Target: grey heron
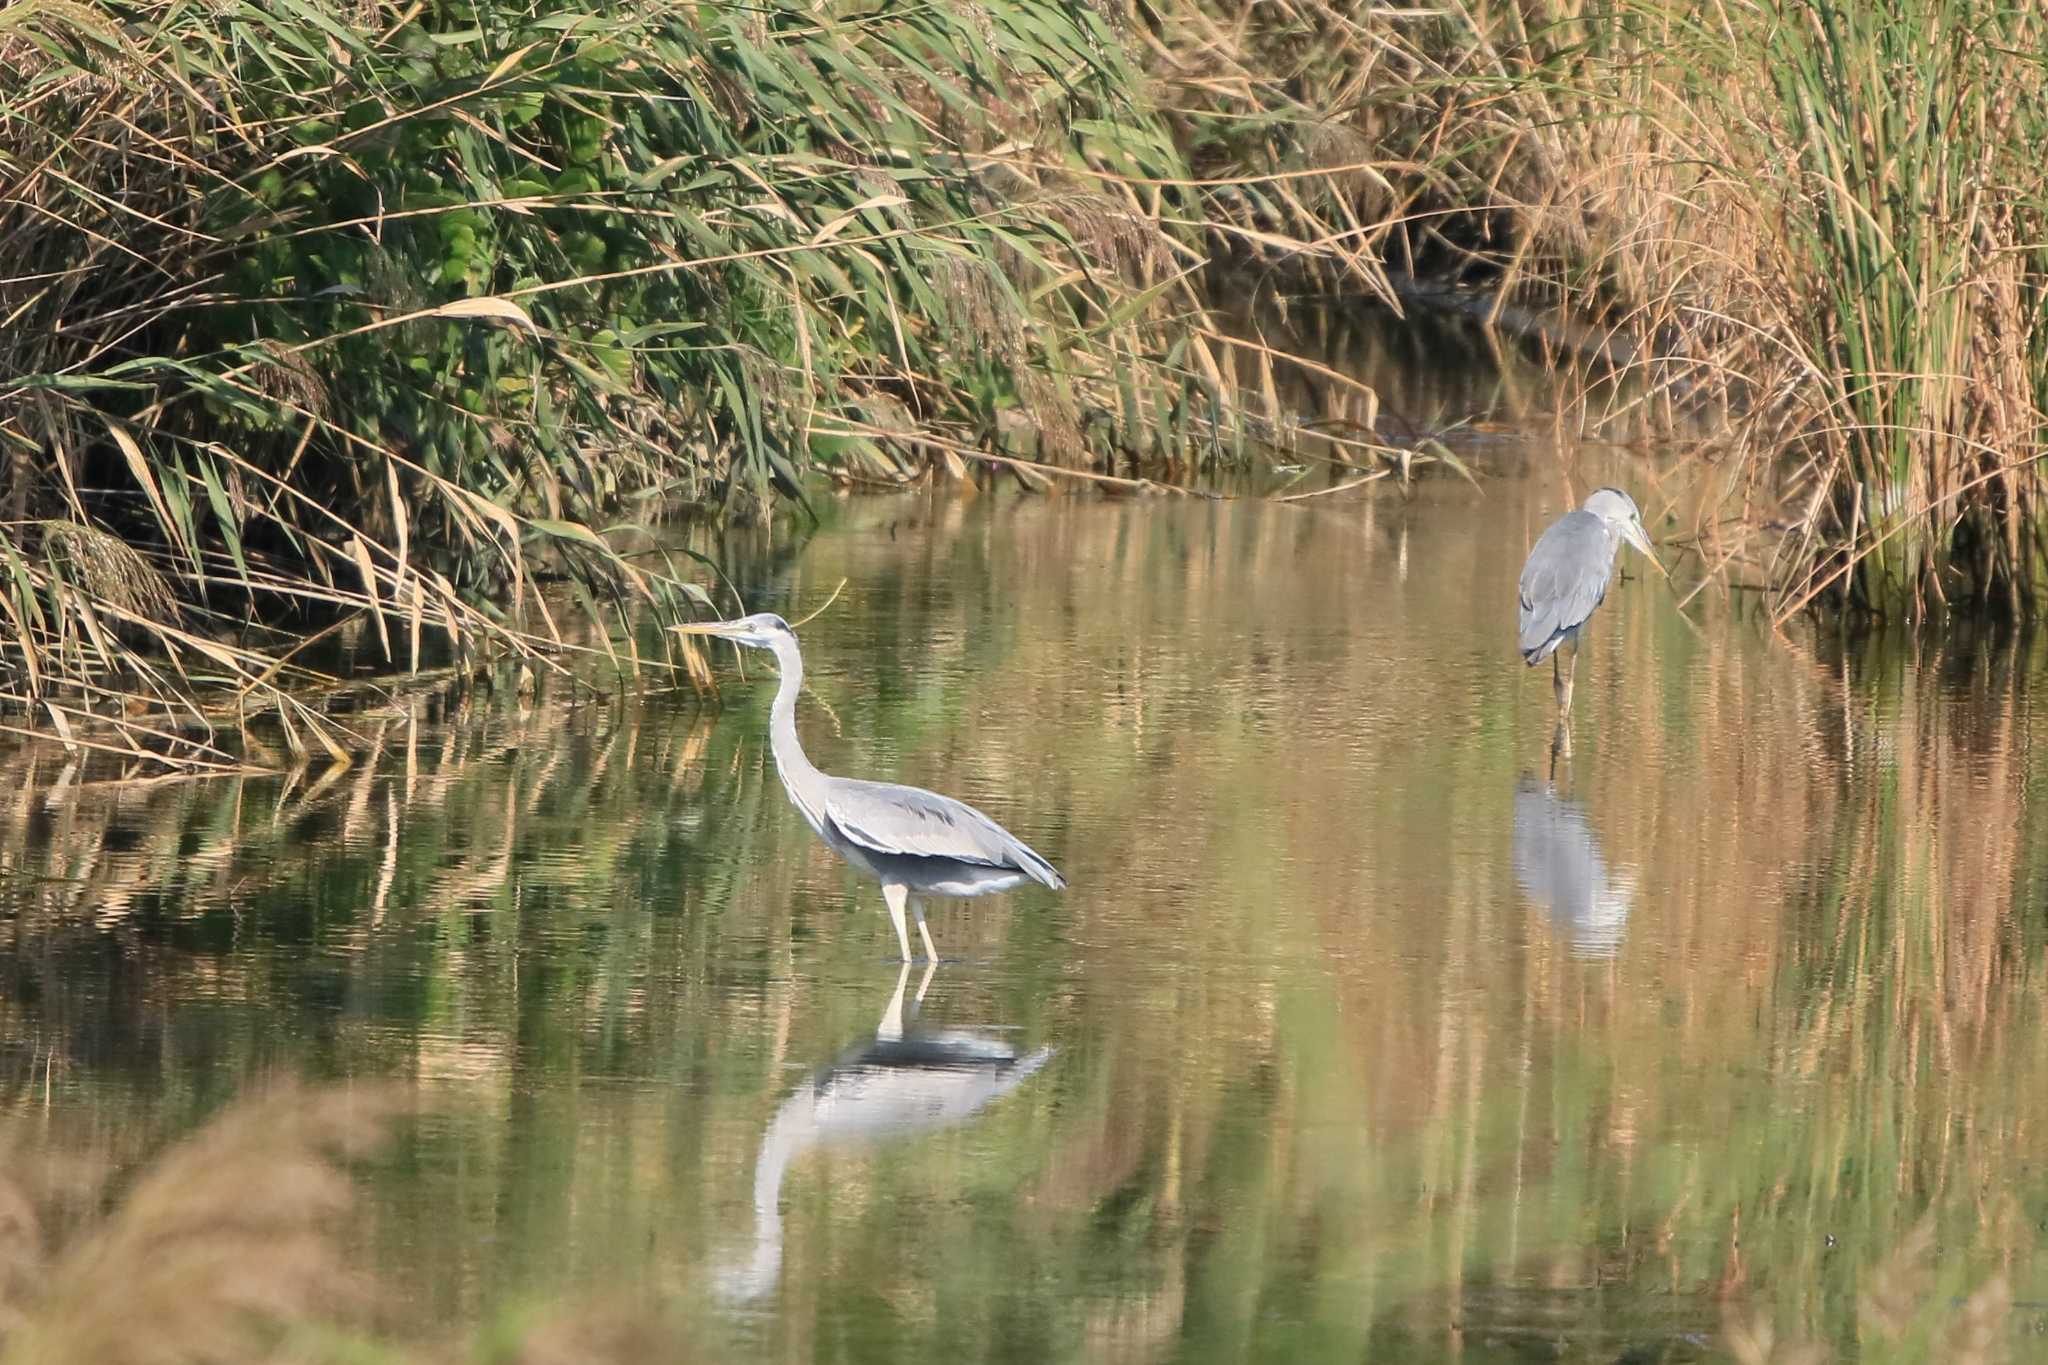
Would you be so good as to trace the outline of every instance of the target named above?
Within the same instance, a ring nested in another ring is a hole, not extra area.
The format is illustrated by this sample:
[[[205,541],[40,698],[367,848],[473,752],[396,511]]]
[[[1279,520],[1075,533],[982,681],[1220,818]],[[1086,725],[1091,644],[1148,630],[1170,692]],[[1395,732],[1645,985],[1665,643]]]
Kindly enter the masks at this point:
[[[1641,522],[1640,510],[1627,492],[1605,486],[1591,493],[1579,508],[1565,514],[1545,530],[1531,550],[1520,575],[1519,647],[1528,666],[1552,659],[1554,692],[1561,716],[1570,712],[1579,633],[1607,592],[1619,546],[1624,541],[1641,551],[1664,573]],[[1571,644],[1569,667],[1561,667],[1556,656],[1562,645]]]
[[[1031,880],[1058,891],[1066,882],[1048,861],[983,813],[958,800],[915,787],[828,775],[807,760],[798,738],[794,715],[804,667],[794,631],[779,615],[760,613],[730,621],[673,626],[677,633],[710,636],[773,652],[781,675],[770,720],[771,747],[778,773],[792,803],[817,835],[850,864],[879,882],[896,931],[903,962],[911,961],[905,916],[906,906],[913,912],[927,956],[937,959],[921,902],[928,897],[965,898],[1009,890]]]

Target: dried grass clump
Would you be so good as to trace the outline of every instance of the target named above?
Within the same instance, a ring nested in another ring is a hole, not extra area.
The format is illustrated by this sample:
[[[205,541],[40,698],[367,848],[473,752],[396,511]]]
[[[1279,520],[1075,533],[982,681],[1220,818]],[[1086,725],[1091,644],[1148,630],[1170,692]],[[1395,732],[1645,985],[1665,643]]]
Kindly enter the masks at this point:
[[[48,567],[89,597],[147,623],[174,624],[181,618],[177,597],[165,575],[126,542],[106,531],[82,523],[52,520],[35,523],[28,529],[39,536]]]
[[[0,1138],[0,1365],[259,1365],[270,1362],[445,1360],[490,1365],[663,1361],[691,1359],[687,1336],[659,1302],[598,1300],[559,1303],[507,1322],[471,1344],[399,1341],[373,1324],[380,1287],[373,1271],[351,1261],[348,1218],[355,1205],[350,1165],[374,1153],[405,1102],[400,1092],[385,1087],[317,1088],[286,1084],[237,1104],[142,1168],[124,1190],[106,1162],[84,1159],[17,1124]]]
[[[2006,1274],[1994,1273],[1965,1298],[1956,1292],[1955,1276],[1940,1264],[1933,1220],[1924,1220],[1872,1271],[1859,1301],[1859,1333],[1868,1349],[1866,1358],[1909,1360],[1933,1359],[1960,1365],[2001,1365],[2010,1358],[2012,1294]]]
[[[331,1323],[363,1304],[368,1283],[347,1265],[333,1232],[352,1199],[343,1164],[371,1151],[396,1107],[395,1096],[381,1091],[311,1091],[289,1086],[237,1106],[150,1165],[108,1214],[67,1242],[53,1246],[30,1193],[11,1180],[4,1191],[8,1331],[0,1345],[0,1360],[48,1365],[194,1365],[271,1359],[284,1340],[313,1323]]]
[[[1075,243],[1088,263],[1120,280],[1142,285],[1148,284],[1173,268],[1173,243],[1156,220],[1105,194],[1075,191],[1048,197],[1039,207],[1049,220],[1059,225]]]
[[[327,416],[331,403],[330,389],[307,354],[267,339],[251,348],[250,380],[255,389],[284,409],[302,413],[315,420]],[[403,291],[393,288],[392,296],[403,297]]]

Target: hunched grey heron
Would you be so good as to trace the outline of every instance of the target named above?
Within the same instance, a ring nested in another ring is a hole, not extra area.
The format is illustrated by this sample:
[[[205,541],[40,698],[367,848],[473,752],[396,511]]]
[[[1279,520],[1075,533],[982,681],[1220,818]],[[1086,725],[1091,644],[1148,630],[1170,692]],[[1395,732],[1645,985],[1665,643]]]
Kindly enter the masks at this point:
[[[1579,508],[1565,514],[1545,530],[1531,550],[1520,576],[1519,647],[1529,667],[1551,657],[1555,696],[1561,717],[1570,711],[1580,632],[1607,592],[1620,543],[1625,541],[1646,555],[1661,573],[1666,573],[1645,532],[1636,502],[1623,490],[1604,486],[1590,494]],[[1556,656],[1566,642],[1571,645],[1568,667],[1561,667]]]
[[[1031,880],[1058,891],[1066,882],[1050,863],[982,812],[958,800],[915,787],[823,774],[803,753],[793,717],[804,670],[795,632],[779,615],[760,613],[730,621],[673,626],[677,633],[710,636],[773,652],[781,675],[770,720],[771,746],[778,773],[793,804],[817,835],[845,860],[879,882],[898,937],[903,962],[911,961],[905,916],[906,906],[913,912],[928,957],[937,960],[921,901],[928,897],[965,898],[1009,890]]]

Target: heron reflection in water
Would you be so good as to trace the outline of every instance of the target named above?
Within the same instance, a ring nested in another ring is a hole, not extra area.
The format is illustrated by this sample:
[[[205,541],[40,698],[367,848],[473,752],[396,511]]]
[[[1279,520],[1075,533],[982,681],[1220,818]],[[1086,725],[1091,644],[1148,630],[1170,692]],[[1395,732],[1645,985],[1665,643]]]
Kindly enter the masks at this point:
[[[769,1292],[779,1279],[784,1239],[779,1197],[786,1172],[799,1157],[816,1148],[851,1147],[947,1128],[964,1122],[1038,1073],[1054,1053],[1046,1046],[1021,1057],[1004,1041],[965,1031],[909,1032],[904,1027],[904,997],[911,966],[905,963],[872,1041],[863,1041],[784,1100],[763,1135],[754,1174],[755,1241],[750,1257],[720,1273],[717,1289],[728,1300],[748,1300]],[[937,966],[927,966],[915,1000],[920,1004]]]
[[[912,910],[928,959],[937,960],[921,902],[927,897],[964,898],[1005,891],[1032,880],[1058,891],[1066,883],[1044,858],[980,811],[955,799],[914,787],[823,774],[803,753],[793,717],[804,670],[794,630],[777,615],[761,613],[731,621],[674,626],[678,633],[710,636],[773,652],[781,675],[771,714],[771,747],[779,775],[793,804],[818,836],[853,866],[879,881],[898,938],[902,961],[911,961],[904,911]]]
[[[1523,894],[1548,908],[1556,927],[1568,938],[1573,956],[1586,959],[1608,959],[1618,955],[1635,891],[1634,878],[1625,872],[1610,872],[1582,804],[1559,797],[1553,785],[1525,775],[1518,785],[1514,799],[1513,866]]]

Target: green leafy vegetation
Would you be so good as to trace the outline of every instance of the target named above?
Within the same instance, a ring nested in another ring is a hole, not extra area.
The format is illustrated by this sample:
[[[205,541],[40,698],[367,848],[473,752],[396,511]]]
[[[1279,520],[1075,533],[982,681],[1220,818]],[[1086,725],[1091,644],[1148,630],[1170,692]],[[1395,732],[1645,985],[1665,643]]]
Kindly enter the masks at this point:
[[[55,681],[190,711],[189,682],[222,680],[326,740],[334,737],[288,690],[312,679],[284,653],[335,609],[367,612],[390,659],[416,668],[437,642],[535,652],[559,648],[559,633],[531,590],[537,574],[565,572],[591,616],[680,607],[688,590],[617,548],[657,508],[696,503],[729,518],[764,515],[818,466],[849,482],[892,482],[1007,451],[1013,466],[1228,457],[1218,374],[1183,272],[1199,258],[1160,226],[1180,163],[1109,18],[1076,0],[877,9],[853,4],[319,6],[272,0],[98,8],[32,0],[0,14],[0,56],[18,76],[0,97],[0,444],[11,467],[0,655],[14,701],[43,703]],[[223,646],[222,628],[251,617],[286,633]]]

